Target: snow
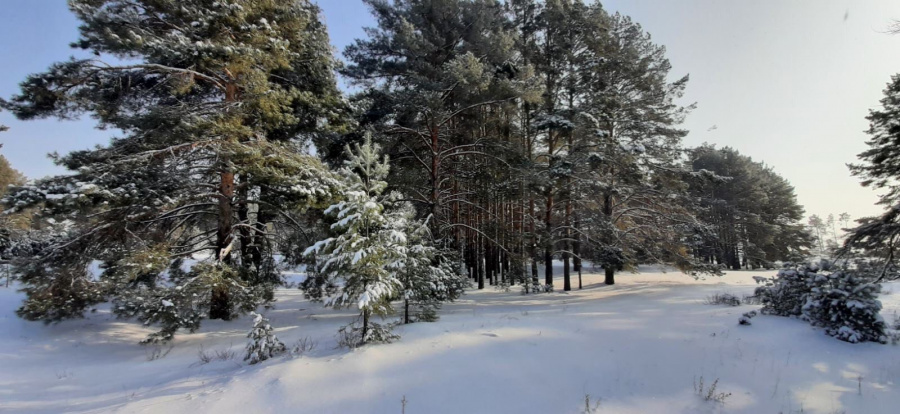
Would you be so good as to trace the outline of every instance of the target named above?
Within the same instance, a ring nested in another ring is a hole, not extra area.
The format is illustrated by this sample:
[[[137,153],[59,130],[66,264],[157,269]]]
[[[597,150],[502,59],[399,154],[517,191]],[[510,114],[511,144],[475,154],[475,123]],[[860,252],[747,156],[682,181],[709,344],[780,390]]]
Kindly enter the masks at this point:
[[[240,358],[253,317],[245,316],[231,322],[207,321],[196,334],[178,334],[171,350],[137,345],[152,329],[115,318],[104,305],[82,319],[53,325],[24,321],[13,314],[23,295],[12,288],[0,288],[0,412],[31,413],[84,412],[248,413],[399,413],[405,396],[407,413],[582,413],[586,394],[594,405],[599,400],[598,413],[792,413],[894,413],[900,404],[900,349],[889,345],[844,343],[797,319],[756,315],[751,326],[739,326],[737,318],[759,306],[715,306],[702,303],[713,293],[750,294],[756,286],[752,276],[772,276],[774,272],[730,272],[720,278],[693,279],[678,272],[647,267],[639,274],[618,274],[616,286],[603,286],[601,274],[585,274],[583,290],[530,295],[495,290],[471,291],[458,302],[444,307],[439,322],[400,326],[401,341],[393,344],[368,346],[352,351],[335,349],[337,329],[357,317],[357,309],[334,310],[306,301],[299,289],[279,289],[274,309],[260,310],[270,320],[278,337],[289,347],[307,336],[319,346],[298,358],[279,357],[250,367]],[[718,391],[733,394],[722,403],[705,401],[693,390],[700,377],[707,385],[718,379]],[[900,283],[885,285],[883,314],[889,321],[900,308]],[[200,348],[208,352],[231,349],[238,357],[202,364],[197,357]]]

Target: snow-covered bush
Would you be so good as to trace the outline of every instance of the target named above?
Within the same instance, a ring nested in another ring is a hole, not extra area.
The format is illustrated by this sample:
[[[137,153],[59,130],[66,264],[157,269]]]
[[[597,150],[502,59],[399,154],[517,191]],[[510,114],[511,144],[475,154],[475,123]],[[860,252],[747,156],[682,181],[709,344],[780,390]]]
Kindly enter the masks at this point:
[[[778,272],[776,277],[767,279],[763,282],[756,278],[757,283],[764,283],[764,286],[758,287],[755,291],[755,295],[763,306],[760,311],[762,314],[792,317],[800,317],[802,313],[802,308],[806,300],[806,295],[810,292],[807,283],[809,273],[814,273],[819,270],[817,266],[802,265],[796,268],[786,267]]]
[[[299,339],[290,347],[290,357],[300,357],[311,352],[317,348],[318,342],[314,340],[307,336]]]
[[[717,293],[709,296],[705,299],[705,303],[711,305],[721,305],[736,306],[740,306],[742,302],[740,298],[732,294],[728,293]]]
[[[751,311],[743,314],[739,319],[739,324],[742,325],[751,325],[751,319],[756,316],[758,315],[757,311]]]
[[[339,330],[337,336],[338,347],[345,348],[354,349],[366,344],[387,343],[391,343],[400,339],[400,336],[393,333],[393,329],[396,325],[395,323],[381,324],[373,322],[369,322],[365,329],[358,322],[343,326]]]
[[[523,286],[522,294],[537,293],[551,293],[555,290],[552,284],[527,284]]]
[[[900,316],[895,312],[893,317],[893,321],[890,325],[890,327],[886,330],[886,334],[891,343],[894,345],[900,344]]]
[[[882,287],[878,284],[868,282],[857,275],[855,270],[850,268],[837,268],[827,261],[823,261],[817,264],[782,269],[775,278],[767,279],[766,285],[756,289],[756,295],[762,304],[761,313],[765,314],[800,318],[815,326],[824,328],[826,334],[851,343],[870,341],[886,343],[888,339],[885,331],[886,325],[879,314],[882,307],[877,297]]]
[[[511,285],[509,281],[505,279],[499,281],[494,285],[494,289],[499,292],[502,292],[507,293],[511,291]]]
[[[886,325],[879,313],[883,307],[877,297],[882,287],[878,284],[866,283],[849,271],[840,270],[826,274],[817,273],[807,274],[810,289],[802,309],[803,318],[815,326],[824,328],[827,334],[841,340],[853,343],[871,341],[886,343],[887,339],[885,332]]]
[[[199,365],[203,365],[215,361],[226,361],[233,360],[235,356],[235,352],[230,349],[231,348],[209,351],[205,350],[201,344],[198,354]]]
[[[244,360],[251,364],[255,364],[269,359],[285,352],[287,347],[274,335],[274,329],[270,324],[268,319],[259,314],[252,312],[251,314],[254,318],[253,326],[247,335],[249,339]]]
[[[459,298],[469,284],[467,277],[459,271],[461,259],[455,251],[437,248],[426,222],[413,220],[411,206],[405,206],[408,210],[408,218],[403,222],[408,223],[404,229],[407,239],[407,254],[397,262],[399,270],[398,274],[402,287],[402,296],[404,309],[403,316],[404,323],[417,322],[432,322],[438,319],[437,311],[443,302],[452,302]]]
[[[110,276],[120,288],[113,299],[113,311],[119,318],[135,318],[146,326],[155,325],[160,327],[159,331],[151,334],[141,343],[145,344],[170,341],[180,328],[193,332],[200,327],[201,321],[209,315],[217,298],[227,298],[222,319],[230,319],[240,313],[254,311],[274,287],[273,285],[247,285],[236,268],[216,263],[197,263],[187,271],[183,270],[181,260],[175,260],[166,270],[164,262],[155,263],[154,254],[147,253],[137,256],[132,256],[118,261],[115,274]],[[163,269],[167,277],[162,279]]]

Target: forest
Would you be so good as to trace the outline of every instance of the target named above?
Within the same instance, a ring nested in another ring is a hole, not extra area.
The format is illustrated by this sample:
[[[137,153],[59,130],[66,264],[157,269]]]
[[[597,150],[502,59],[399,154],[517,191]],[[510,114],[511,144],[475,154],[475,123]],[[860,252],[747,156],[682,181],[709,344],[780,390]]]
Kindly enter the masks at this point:
[[[636,21],[587,0],[364,0],[377,24],[343,51],[334,51],[318,5],[308,0],[68,0],[81,25],[71,46],[94,56],[61,60],[21,81],[19,93],[0,99],[0,108],[23,120],[90,118],[115,136],[108,144],[51,157],[69,173],[28,180],[2,159],[0,183],[4,189],[0,257],[12,266],[12,279],[24,296],[15,313],[24,320],[56,323],[85,317],[106,303],[114,316],[153,328],[141,343],[159,346],[198,329],[207,321],[255,317],[247,358],[253,364],[287,351],[261,310],[278,306],[278,291],[297,288],[307,300],[357,315],[338,330],[338,344],[349,347],[398,341],[397,325],[438,320],[442,306],[477,290],[520,291],[522,295],[551,295],[588,288],[584,274],[600,273],[606,287],[649,265],[667,267],[690,278],[715,280],[730,271],[780,272],[753,292],[762,314],[800,317],[844,342],[888,342],[900,337],[880,315],[879,284],[897,279],[894,251],[898,228],[900,76],[893,77],[880,108],[870,112],[869,148],[849,170],[866,186],[881,190],[885,215],[851,222],[849,215],[807,221],[792,184],[764,162],[714,142],[686,147],[683,123],[695,106],[683,98],[690,77],[674,71],[662,46]],[[740,318],[748,326],[756,311]]]

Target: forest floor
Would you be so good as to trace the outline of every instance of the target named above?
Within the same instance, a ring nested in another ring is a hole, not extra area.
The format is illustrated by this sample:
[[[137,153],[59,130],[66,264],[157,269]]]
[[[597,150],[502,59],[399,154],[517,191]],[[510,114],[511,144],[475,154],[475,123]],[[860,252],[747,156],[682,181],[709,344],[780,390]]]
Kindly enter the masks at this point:
[[[114,319],[106,305],[82,319],[49,326],[19,319],[14,313],[23,296],[13,288],[0,288],[0,413],[118,412],[163,413],[426,413],[585,413],[586,397],[595,413],[896,413],[900,403],[900,348],[891,345],[843,343],[798,320],[769,316],[756,316],[751,327],[736,324],[740,315],[759,306],[707,305],[704,299],[716,293],[751,294],[755,285],[751,276],[769,276],[775,272],[741,271],[700,281],[679,273],[644,267],[639,274],[620,274],[615,286],[602,285],[602,274],[584,274],[584,290],[522,296],[517,287],[506,293],[492,288],[467,293],[460,301],[443,307],[440,322],[400,326],[401,341],[392,344],[368,346],[356,350],[336,349],[335,331],[355,317],[352,310],[335,311],[305,300],[298,289],[281,289],[274,307],[264,311],[287,346],[307,337],[318,346],[300,358],[277,358],[251,367],[242,362],[250,316],[229,322],[205,322],[198,333],[178,335],[171,348],[137,345],[151,330],[132,322]],[[900,284],[887,284],[882,299],[886,320],[900,312]],[[218,351],[234,357],[203,363],[199,357],[201,350],[212,357]],[[723,401],[704,400],[714,381]]]

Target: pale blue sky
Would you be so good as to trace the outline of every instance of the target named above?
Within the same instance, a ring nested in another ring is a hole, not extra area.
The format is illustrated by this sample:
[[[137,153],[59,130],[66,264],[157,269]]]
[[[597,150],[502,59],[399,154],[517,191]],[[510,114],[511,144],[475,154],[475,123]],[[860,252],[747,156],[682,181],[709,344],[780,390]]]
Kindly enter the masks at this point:
[[[689,72],[691,77],[684,103],[697,102],[698,107],[685,123],[691,132],[686,141],[687,146],[708,142],[729,146],[766,163],[794,184],[800,201],[810,213],[823,214],[848,212],[855,217],[879,213],[874,192],[860,187],[844,166],[864,149],[867,110],[876,106],[891,75],[900,72],[900,37],[884,34],[892,19],[900,19],[900,0],[750,0],[622,0],[604,2],[607,9],[630,15],[667,48],[675,77]],[[0,16],[0,96],[9,97],[27,74],[44,70],[50,63],[67,58],[75,52],[66,46],[76,38],[77,23],[62,0],[3,0],[3,12]],[[13,128],[0,136],[2,152],[16,168],[33,178],[61,172],[44,155],[52,151],[64,152],[107,142],[110,133],[93,129],[91,119],[71,122],[48,120],[21,123],[0,112],[0,122]],[[320,0],[333,43],[339,50],[363,34],[362,27],[373,23],[361,0]]]

